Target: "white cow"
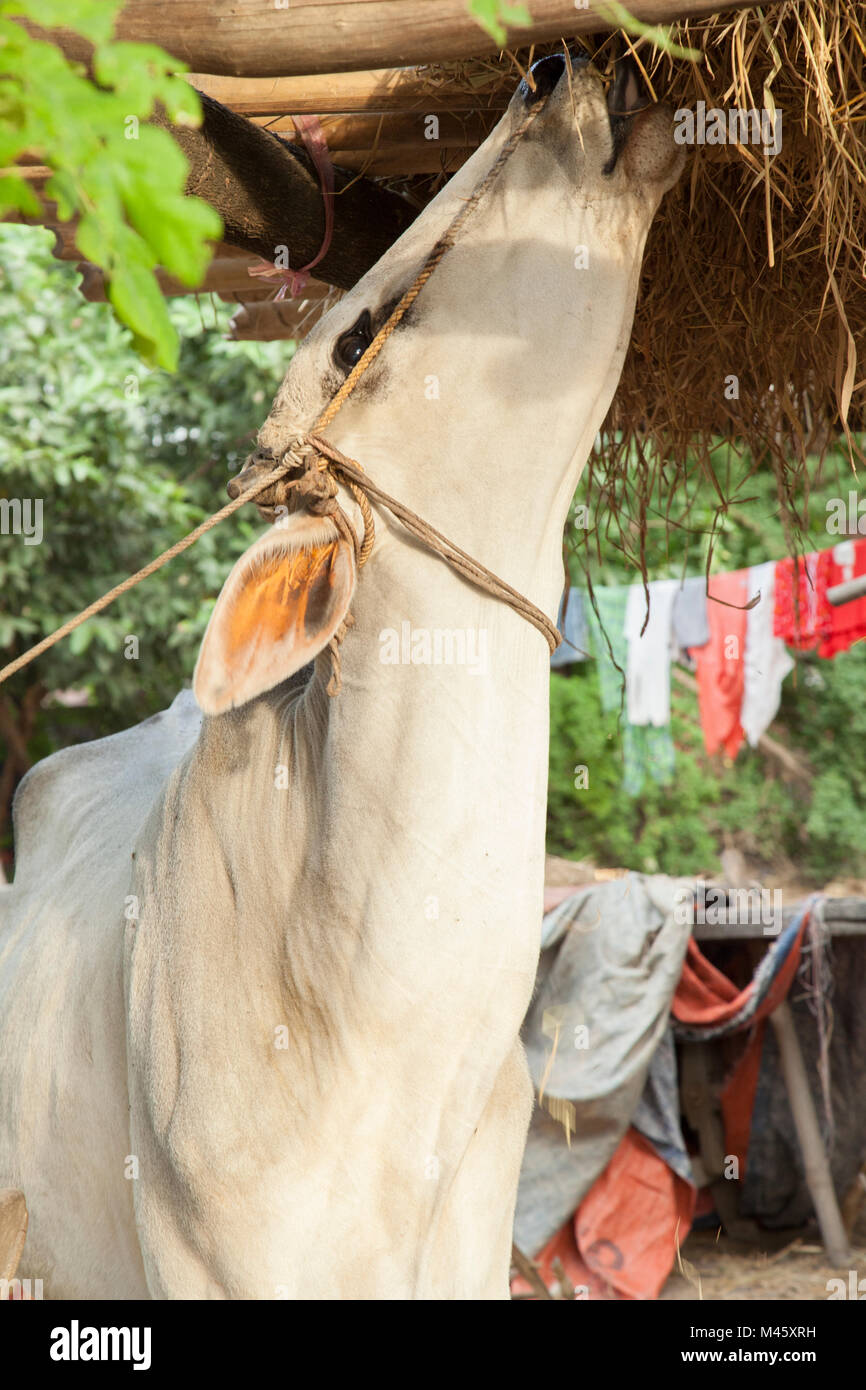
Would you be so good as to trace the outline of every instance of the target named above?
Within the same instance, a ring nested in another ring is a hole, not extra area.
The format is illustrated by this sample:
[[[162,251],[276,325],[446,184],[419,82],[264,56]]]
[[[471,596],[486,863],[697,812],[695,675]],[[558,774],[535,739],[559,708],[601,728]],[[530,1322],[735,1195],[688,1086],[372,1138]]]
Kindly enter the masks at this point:
[[[15,885],[0,890],[0,1183],[24,1190],[32,1219],[20,1276],[43,1279],[46,1296],[108,1298],[507,1298],[513,1203],[533,1095],[517,1034],[535,981],[541,913],[548,729],[548,649],[540,633],[510,608],[464,581],[380,510],[375,550],[359,577],[331,522],[299,513],[266,534],[237,565],[219,598],[203,648],[192,694],[133,730],[52,756],[29,773],[17,797]],[[656,205],[681,168],[667,112],[642,112],[617,151],[599,77],[588,67],[561,76],[561,58],[536,70],[547,104],[402,324],[327,433],[375,479],[554,617],[562,584],[560,540],[569,502],[618,380],[630,333],[643,246]],[[296,354],[259,441],[267,454],[310,426],[526,111],[523,88],[491,136],[387,255],[317,327]],[[343,693],[328,699],[326,658],[307,668],[350,606],[356,620],[343,645]]]

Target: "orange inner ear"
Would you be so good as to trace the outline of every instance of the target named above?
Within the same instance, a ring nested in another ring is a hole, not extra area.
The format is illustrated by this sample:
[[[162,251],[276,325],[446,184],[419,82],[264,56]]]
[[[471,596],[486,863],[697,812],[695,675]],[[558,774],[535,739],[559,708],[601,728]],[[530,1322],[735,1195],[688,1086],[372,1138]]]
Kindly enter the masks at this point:
[[[227,626],[226,639],[229,652],[251,651],[260,645],[271,645],[281,640],[290,629],[296,629],[308,641],[314,640],[332,610],[337,577],[335,562],[339,550],[336,542],[322,544],[281,554],[269,553],[255,561],[232,606]]]

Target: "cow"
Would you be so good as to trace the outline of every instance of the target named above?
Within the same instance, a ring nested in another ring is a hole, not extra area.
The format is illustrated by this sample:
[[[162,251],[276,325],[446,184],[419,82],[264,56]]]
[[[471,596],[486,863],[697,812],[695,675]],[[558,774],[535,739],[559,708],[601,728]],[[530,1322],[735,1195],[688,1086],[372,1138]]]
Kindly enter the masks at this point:
[[[300,508],[269,526],[233,569],[215,605],[190,690],[137,728],[47,757],[26,776],[15,801],[15,881],[0,892],[0,1184],[24,1191],[31,1219],[20,1275],[41,1279],[48,1298],[506,1299],[513,1211],[533,1093],[518,1033],[535,982],[542,900],[548,733],[548,646],[523,616],[455,571],[376,506],[375,546],[363,571],[331,518]],[[331,444],[362,463],[370,476],[554,618],[562,587],[561,536],[570,501],[617,384],[631,332],[644,242],[656,208],[682,167],[665,107],[610,115],[599,74],[560,55],[541,60],[490,136],[389,251],[300,344],[261,432],[252,472],[311,428],[448,225],[537,102],[544,104],[407,314],[326,433]],[[342,693],[329,698],[329,642],[354,617],[342,643]],[[345,515],[362,531],[357,501],[340,486]]]

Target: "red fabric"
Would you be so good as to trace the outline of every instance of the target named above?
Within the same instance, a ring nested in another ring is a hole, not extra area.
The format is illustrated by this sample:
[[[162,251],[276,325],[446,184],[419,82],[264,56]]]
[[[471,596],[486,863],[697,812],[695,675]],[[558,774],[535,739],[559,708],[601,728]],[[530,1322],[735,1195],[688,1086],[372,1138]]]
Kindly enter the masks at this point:
[[[593,1299],[656,1299],[676,1259],[676,1246],[684,1241],[692,1223],[696,1198],[695,1189],[672,1171],[643,1136],[630,1127],[612,1159],[584,1199],[575,1216],[567,1221],[535,1259],[549,1288],[558,1280],[552,1264],[558,1258],[579,1296]],[[530,1292],[530,1286],[521,1278],[513,1280],[512,1293]]]
[[[709,581],[707,611],[710,633],[709,643],[689,650],[695,662],[701,722],[707,754],[713,755],[721,746],[733,759],[742,744],[744,735],[740,724],[744,679],[744,654],[747,620],[745,605],[748,601],[748,571],[741,570],[712,576]]]
[[[823,637],[818,647],[819,656],[830,659],[840,652],[848,650],[853,643],[866,637],[866,595],[836,608],[830,605],[830,626],[828,634]],[[856,538],[850,542],[854,555],[854,565],[842,566],[836,562],[836,554],[841,547],[837,547],[830,551],[831,558],[828,577],[828,587],[866,575],[866,538]]]
[[[833,624],[833,611],[826,597],[833,562],[832,549],[819,552],[812,552],[803,557],[787,557],[776,564],[775,575],[774,635],[783,639],[788,645],[801,650],[812,650],[830,634]]]
[[[766,1017],[785,999],[799,964],[803,937],[809,919],[806,912],[796,940],[752,1020],[745,1049],[721,1092],[720,1100],[725,1129],[727,1152],[738,1157],[741,1177],[745,1172],[752,1115],[760,1065]],[[672,1014],[679,1022],[709,1026],[728,1021],[744,1007],[753,988],[752,982],[741,992],[705,958],[694,938],[690,938],[680,981],[672,1005]]]
[[[536,1257],[540,1273],[550,1288],[558,1279],[552,1263],[558,1259],[571,1283],[591,1299],[657,1299],[694,1219],[697,1196],[695,1188],[675,1174],[638,1131],[630,1127],[609,1163],[574,1213]],[[753,1107],[767,1016],[785,999],[798,966],[809,913],[805,914],[796,940],[750,1024],[745,1049],[720,1095],[727,1151],[738,1158],[741,1178],[745,1172]],[[673,1017],[686,1024],[711,1026],[730,1020],[746,1005],[754,984],[740,990],[705,957],[691,937],[672,1008]],[[514,1294],[532,1292],[527,1282],[517,1277],[511,1285]]]

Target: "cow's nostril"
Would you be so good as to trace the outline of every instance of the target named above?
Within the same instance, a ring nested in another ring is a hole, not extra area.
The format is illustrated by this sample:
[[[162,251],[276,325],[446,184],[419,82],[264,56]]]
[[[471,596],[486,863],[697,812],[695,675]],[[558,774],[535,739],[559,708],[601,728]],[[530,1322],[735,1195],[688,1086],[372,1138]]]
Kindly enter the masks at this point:
[[[535,85],[534,91],[526,80],[522,80],[518,89],[526,105],[531,106],[548,95],[556,87],[566,68],[566,56],[560,52],[547,55],[537,60],[530,69]],[[577,70],[589,64],[589,58],[584,54],[578,54],[569,48],[572,69]]]
[[[565,56],[561,53],[554,53],[541,58],[533,64],[530,70],[535,84],[534,91],[526,79],[522,80],[519,89],[526,105],[530,106],[548,95],[558,83],[565,69]]]

